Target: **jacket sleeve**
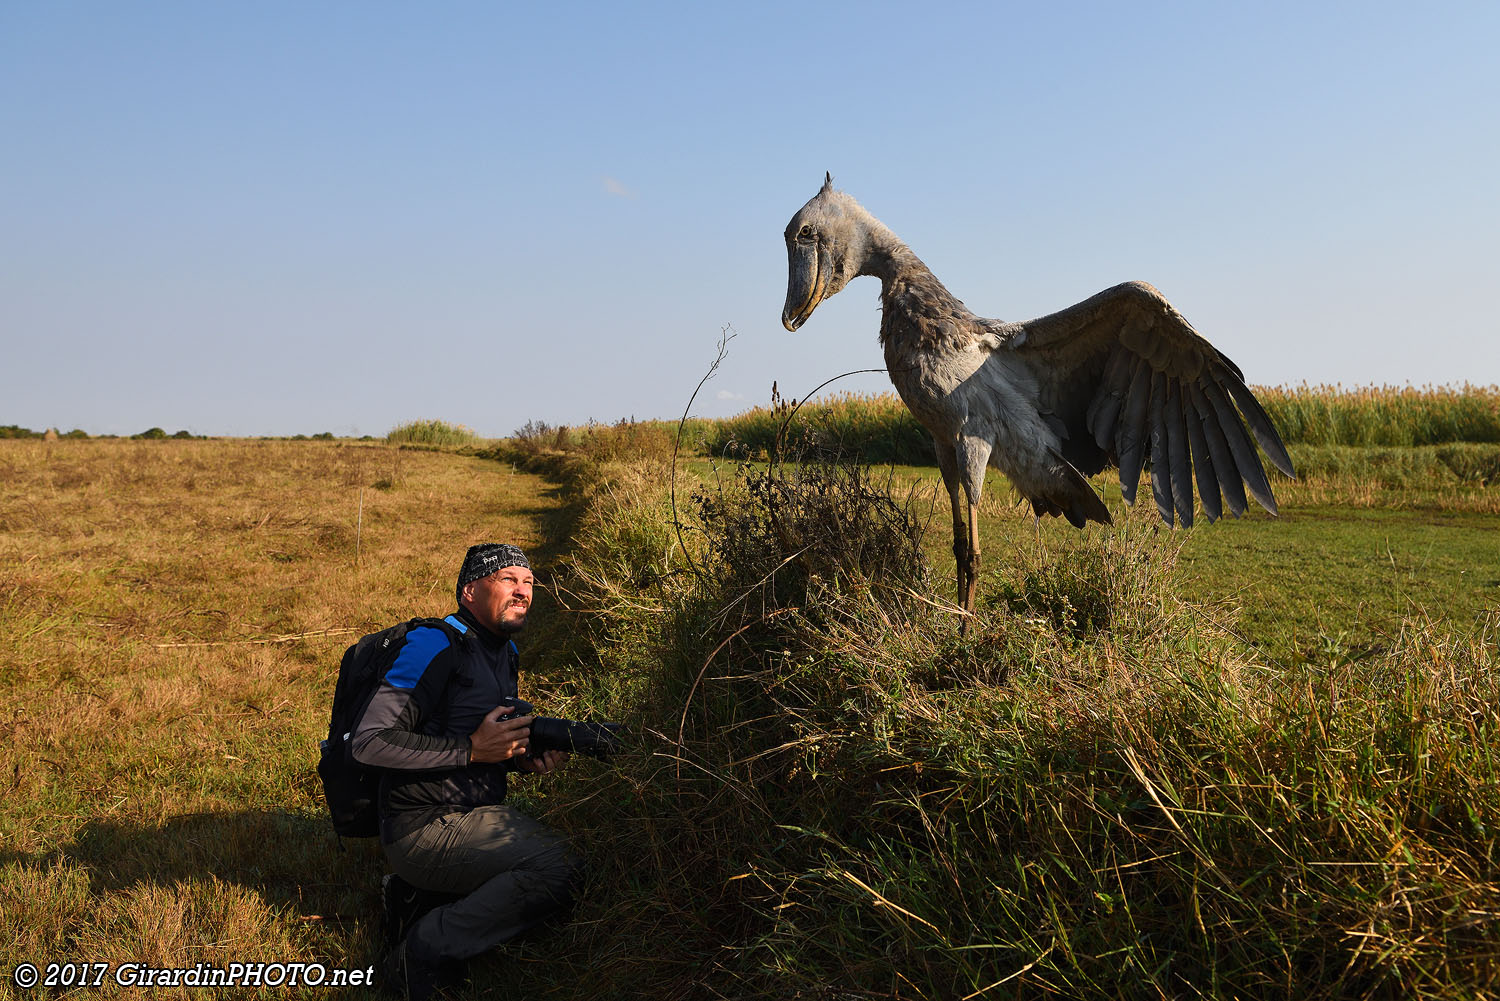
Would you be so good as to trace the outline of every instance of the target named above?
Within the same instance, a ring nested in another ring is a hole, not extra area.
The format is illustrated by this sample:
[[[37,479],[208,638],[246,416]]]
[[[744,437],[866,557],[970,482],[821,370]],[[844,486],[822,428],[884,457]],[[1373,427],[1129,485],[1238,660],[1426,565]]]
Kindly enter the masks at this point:
[[[446,687],[457,656],[444,630],[423,626],[408,633],[405,643],[386,673],[355,728],[352,744],[353,758],[367,766],[408,770],[435,770],[462,767],[468,763],[470,748],[469,739],[426,735],[420,732],[423,723],[431,716]]]

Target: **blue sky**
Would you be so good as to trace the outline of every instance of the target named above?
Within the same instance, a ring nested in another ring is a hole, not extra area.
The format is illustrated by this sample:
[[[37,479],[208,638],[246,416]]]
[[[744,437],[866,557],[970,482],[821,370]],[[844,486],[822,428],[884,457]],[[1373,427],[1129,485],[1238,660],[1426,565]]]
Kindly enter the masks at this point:
[[[383,433],[404,420],[433,416],[504,436],[531,419],[562,423],[680,415],[727,324],[738,334],[693,411],[725,415],[768,400],[772,381],[796,397],[843,371],[878,367],[878,282],[861,278],[791,335],[778,323],[786,279],[782,227],[829,172],[910,245],[975,312],[1011,320],[1045,314],[1128,278],[1152,282],[1256,384],[1500,382],[1496,234],[1500,232],[1500,4],[978,4],[22,3],[0,3],[0,423],[127,434],[153,426],[210,434]],[[836,388],[885,390],[884,375],[844,378]]]

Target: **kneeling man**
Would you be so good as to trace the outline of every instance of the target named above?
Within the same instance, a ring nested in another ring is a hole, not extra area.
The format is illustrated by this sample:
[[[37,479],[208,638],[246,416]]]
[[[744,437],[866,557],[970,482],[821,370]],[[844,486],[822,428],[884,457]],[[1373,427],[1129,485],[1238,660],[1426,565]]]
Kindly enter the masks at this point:
[[[452,630],[426,626],[412,630],[355,728],[352,751],[359,762],[383,769],[379,798],[380,838],[393,871],[384,888],[389,951],[384,964],[392,986],[409,998],[426,998],[466,960],[511,939],[540,922],[566,912],[572,901],[581,867],[565,841],[548,827],[505,805],[508,774],[516,770],[544,775],[562,765],[567,755],[554,750],[533,758],[527,752],[531,716],[515,717],[500,701],[518,695],[519,655],[512,638],[524,625],[532,599],[533,575],[523,551],[507,544],[483,544],[469,548],[456,582],[457,611],[445,620]]]

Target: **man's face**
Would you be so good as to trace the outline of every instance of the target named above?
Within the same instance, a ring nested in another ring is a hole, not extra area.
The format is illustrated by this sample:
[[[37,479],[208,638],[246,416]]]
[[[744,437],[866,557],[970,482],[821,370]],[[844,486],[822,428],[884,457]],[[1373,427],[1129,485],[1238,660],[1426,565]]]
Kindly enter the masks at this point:
[[[534,578],[530,570],[519,566],[504,567],[490,575],[465,585],[462,592],[463,604],[481,624],[493,632],[518,630],[524,625],[532,598]]]

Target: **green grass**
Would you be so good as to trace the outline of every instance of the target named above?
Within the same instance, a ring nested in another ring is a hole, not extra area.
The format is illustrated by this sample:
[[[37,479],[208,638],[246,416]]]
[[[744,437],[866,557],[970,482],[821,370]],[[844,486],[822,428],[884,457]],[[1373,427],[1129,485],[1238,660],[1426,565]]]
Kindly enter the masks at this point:
[[[1351,652],[1389,648],[1407,620],[1435,619],[1465,629],[1500,607],[1500,515],[1490,512],[1282,503],[1279,518],[1254,508],[1244,516],[1177,531],[1180,594],[1195,602],[1229,606],[1237,633],[1274,661],[1286,663],[1333,643]],[[981,523],[981,547],[990,576],[980,587],[1006,576],[1005,563],[1031,558],[1021,553],[1039,541],[1043,549],[1078,545],[1075,535],[1099,542],[1115,530],[1092,525],[1081,532],[1054,518],[1037,527],[1027,512],[995,505]],[[951,539],[946,516],[935,519],[927,550],[941,580],[952,570]],[[1132,514],[1152,523],[1156,515],[1148,508]],[[1112,510],[1118,516],[1125,508],[1113,490]],[[1001,480],[991,485],[1003,498],[1008,491]]]
[[[1460,629],[1471,628],[1500,607],[1500,516],[1490,514],[1291,506],[1277,520],[1257,517],[1192,529],[1181,550],[1184,595],[1199,601],[1231,600],[1239,609],[1237,629],[1278,662],[1317,655],[1333,648],[1346,657],[1391,648],[1407,621],[1437,620]]]

